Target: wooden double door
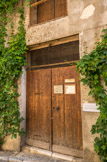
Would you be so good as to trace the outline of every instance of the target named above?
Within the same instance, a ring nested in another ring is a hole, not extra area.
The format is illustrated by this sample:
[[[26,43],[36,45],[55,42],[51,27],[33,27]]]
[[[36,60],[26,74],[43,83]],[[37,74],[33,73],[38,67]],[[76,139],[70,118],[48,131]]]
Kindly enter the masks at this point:
[[[81,113],[80,90],[79,77],[75,69],[77,67],[73,66],[69,66],[67,67],[63,67],[51,68],[36,70],[27,71],[27,137],[26,142],[29,146],[30,145],[60,153],[79,157],[82,157],[82,130]]]

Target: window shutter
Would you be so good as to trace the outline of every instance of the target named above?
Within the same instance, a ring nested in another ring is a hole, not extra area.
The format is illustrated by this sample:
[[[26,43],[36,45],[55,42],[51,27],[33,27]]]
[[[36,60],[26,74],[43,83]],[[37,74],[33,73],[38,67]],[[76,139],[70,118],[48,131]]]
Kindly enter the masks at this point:
[[[37,23],[37,6],[33,7],[31,7],[30,10],[30,25],[33,25]],[[37,0],[33,0],[29,3],[32,4],[36,2],[37,2]]]
[[[46,1],[46,2],[41,4],[37,6],[37,23],[39,23],[47,21],[52,19],[53,18],[52,13],[52,1],[54,0],[50,0]]]
[[[37,6],[33,7],[32,7],[30,11],[30,25],[33,25],[37,23]]]
[[[30,10],[30,25],[38,24],[44,22],[45,22],[52,19],[64,16],[68,15],[67,14],[67,0],[47,0],[43,2],[43,0],[42,1],[43,3],[39,3],[41,0],[32,0],[31,3],[32,6]],[[38,2],[39,4],[37,4]]]
[[[55,0],[55,18],[63,16],[66,16],[67,14],[67,0]]]

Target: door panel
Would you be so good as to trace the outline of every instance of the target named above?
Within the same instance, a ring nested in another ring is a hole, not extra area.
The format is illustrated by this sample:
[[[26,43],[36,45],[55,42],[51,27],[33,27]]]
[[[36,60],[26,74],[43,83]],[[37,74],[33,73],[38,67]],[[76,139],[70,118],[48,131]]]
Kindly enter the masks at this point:
[[[27,141],[29,142],[27,142],[29,145],[31,140],[40,141],[39,143],[44,142],[48,143],[50,142],[51,130],[51,70],[49,69],[44,69],[46,70],[42,70],[28,71],[27,74]],[[35,142],[37,143],[39,142]],[[38,145],[40,144],[36,144]]]
[[[64,145],[65,141],[64,140],[64,126],[65,128],[64,123],[64,101],[63,103],[64,98],[64,94],[56,94],[55,96],[54,91],[54,86],[57,85],[63,85],[63,75],[62,71],[63,67],[62,69],[61,67],[59,71],[56,67],[55,69],[52,69],[52,101],[53,117],[53,144],[62,145]]]
[[[66,145],[73,148],[78,149],[82,149],[82,129],[81,112],[81,104],[80,104],[81,102],[80,91],[79,76],[75,69],[76,69],[75,65],[74,67],[65,68],[63,72],[64,72],[64,79],[71,79],[69,78],[75,79],[75,82],[71,83],[64,83],[64,86],[69,85],[67,84],[71,85],[75,85],[76,91],[76,93],[74,94],[65,94],[65,131]]]
[[[73,66],[68,66],[70,67],[61,67],[49,69],[45,69],[30,71],[27,72],[27,138],[26,143],[37,147],[46,149],[61,153],[79,157],[83,157],[82,146],[82,131],[81,110],[80,91],[79,76],[75,69],[77,67]]]
[[[82,150],[82,125],[81,118],[80,91],[80,86],[78,78],[79,77],[75,69],[77,67],[73,66],[74,67],[69,66],[71,67],[56,68],[52,69],[52,88],[53,86],[52,93],[53,98],[52,96],[53,114],[53,150],[55,151],[64,152],[66,149],[66,154],[70,154],[74,156],[74,152],[78,152],[78,150]],[[61,94],[55,94],[54,91],[54,86],[57,85],[63,85],[63,93]],[[75,94],[66,94],[66,86],[75,86]],[[83,154],[79,153],[77,153],[81,156]],[[73,150],[73,153],[72,151],[71,153],[71,147]],[[59,110],[57,110],[57,107],[59,107]],[[60,146],[60,150],[59,148]]]

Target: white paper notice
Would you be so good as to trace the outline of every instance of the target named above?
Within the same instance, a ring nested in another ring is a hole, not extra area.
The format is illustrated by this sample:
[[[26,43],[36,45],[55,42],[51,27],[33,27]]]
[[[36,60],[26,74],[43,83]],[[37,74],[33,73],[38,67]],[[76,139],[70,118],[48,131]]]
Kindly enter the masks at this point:
[[[75,81],[75,79],[65,79],[65,83],[74,83]]]
[[[54,85],[54,94],[63,94],[63,85]]]
[[[75,85],[65,85],[65,94],[76,94],[76,90]]]

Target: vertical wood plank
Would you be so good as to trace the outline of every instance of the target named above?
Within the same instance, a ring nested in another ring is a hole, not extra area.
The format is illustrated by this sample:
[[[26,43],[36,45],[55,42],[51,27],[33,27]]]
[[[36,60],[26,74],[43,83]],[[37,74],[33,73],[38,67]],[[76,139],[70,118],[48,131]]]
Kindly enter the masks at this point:
[[[55,0],[55,18],[63,16],[66,16],[67,14],[67,0]]]
[[[33,25],[37,23],[37,6],[33,7],[30,7],[29,11],[29,15],[30,19],[29,22],[30,24],[28,25]],[[37,2],[37,0],[33,0],[29,3],[32,4],[36,2]]]
[[[65,84],[63,82],[63,71],[62,73],[63,69],[62,71],[63,68],[60,68],[60,70],[57,68],[53,68],[52,71],[52,101],[53,117],[53,144],[62,145],[66,144],[65,143],[64,136],[64,126],[65,128],[64,119],[64,96],[63,92],[62,94],[55,94],[54,91],[54,86],[57,85],[61,85]],[[59,106],[59,111],[58,109]]]
[[[46,1],[47,2],[41,4],[37,6],[37,23],[45,22],[46,21],[50,20],[54,18],[52,14],[53,12],[52,3],[53,5],[53,0],[50,0]]]

